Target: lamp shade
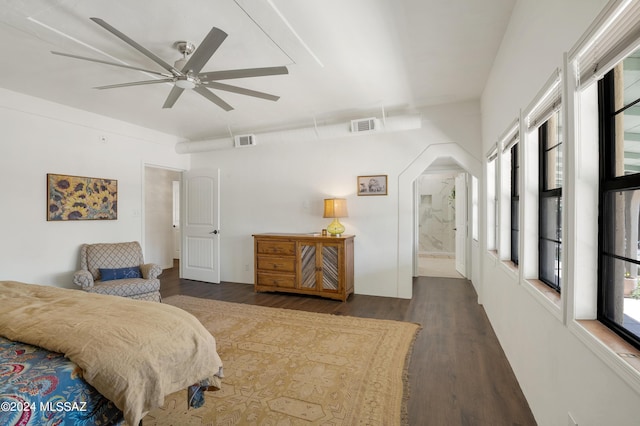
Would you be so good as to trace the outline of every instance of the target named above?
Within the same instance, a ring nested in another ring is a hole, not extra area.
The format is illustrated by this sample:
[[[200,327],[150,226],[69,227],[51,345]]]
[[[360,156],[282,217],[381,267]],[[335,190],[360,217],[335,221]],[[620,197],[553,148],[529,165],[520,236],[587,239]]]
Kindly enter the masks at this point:
[[[338,198],[334,198],[330,199],[324,199],[324,218],[335,218],[348,217],[346,199]]]

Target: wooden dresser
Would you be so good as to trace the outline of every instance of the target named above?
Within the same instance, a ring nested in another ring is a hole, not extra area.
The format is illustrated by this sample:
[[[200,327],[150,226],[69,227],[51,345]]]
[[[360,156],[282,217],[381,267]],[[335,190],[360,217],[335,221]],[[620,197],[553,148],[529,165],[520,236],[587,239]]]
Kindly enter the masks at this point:
[[[276,291],[314,295],[345,301],[354,290],[354,235],[344,235],[340,237],[322,236],[315,236],[308,234],[254,234],[255,276],[255,292]]]

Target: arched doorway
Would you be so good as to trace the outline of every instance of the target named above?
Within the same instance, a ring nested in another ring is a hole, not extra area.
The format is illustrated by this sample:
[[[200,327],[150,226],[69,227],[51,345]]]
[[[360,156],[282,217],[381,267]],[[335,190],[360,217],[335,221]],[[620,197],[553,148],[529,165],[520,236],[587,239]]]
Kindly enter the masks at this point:
[[[417,241],[417,221],[415,203],[415,181],[432,164],[441,159],[449,159],[471,175],[480,178],[482,173],[481,163],[457,144],[453,143],[430,144],[399,176],[398,183],[399,187],[398,214],[398,260],[397,297],[411,299],[413,277],[416,273]],[[470,243],[469,246],[470,255],[467,261],[471,261],[475,257]],[[477,280],[475,285],[479,285],[479,280]]]
[[[468,276],[466,256],[467,213],[466,209],[467,205],[466,201],[468,174],[450,159],[439,159],[428,167],[416,180],[416,215],[417,237],[416,276],[456,278],[464,278]]]

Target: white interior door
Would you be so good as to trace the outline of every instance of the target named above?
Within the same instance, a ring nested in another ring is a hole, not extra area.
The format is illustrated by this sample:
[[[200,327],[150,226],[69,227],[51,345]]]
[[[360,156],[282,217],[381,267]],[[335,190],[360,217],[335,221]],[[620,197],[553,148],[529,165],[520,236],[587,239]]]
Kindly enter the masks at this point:
[[[459,173],[455,179],[455,221],[456,225],[455,240],[455,264],[457,272],[466,277],[466,268],[467,214],[467,196],[466,173]]]
[[[182,249],[180,267],[180,274],[181,278],[214,283],[220,283],[219,254],[220,239],[219,218],[219,169],[211,170],[198,170],[183,172],[181,197],[182,203],[181,225],[182,233]]]

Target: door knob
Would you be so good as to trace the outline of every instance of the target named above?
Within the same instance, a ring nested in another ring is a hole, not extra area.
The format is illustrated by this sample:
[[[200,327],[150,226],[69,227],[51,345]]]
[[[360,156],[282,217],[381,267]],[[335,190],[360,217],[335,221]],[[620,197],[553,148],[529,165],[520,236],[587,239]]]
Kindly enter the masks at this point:
[[[214,230],[208,234],[212,234],[216,235],[221,231],[217,230]]]

